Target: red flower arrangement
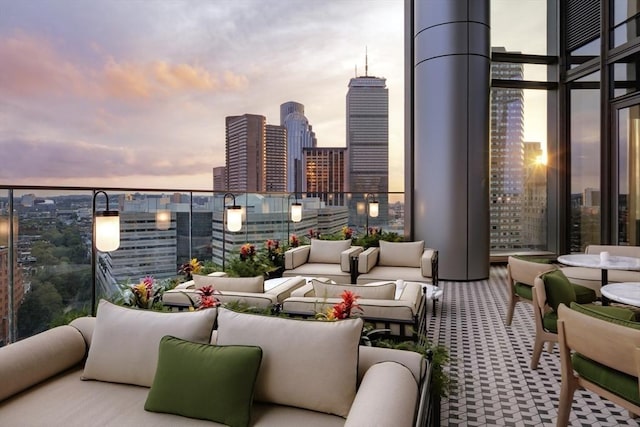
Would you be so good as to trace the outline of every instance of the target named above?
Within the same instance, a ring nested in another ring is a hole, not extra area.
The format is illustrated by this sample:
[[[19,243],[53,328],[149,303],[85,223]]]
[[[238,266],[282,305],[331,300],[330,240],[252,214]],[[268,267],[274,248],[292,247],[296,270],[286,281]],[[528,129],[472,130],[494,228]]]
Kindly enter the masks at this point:
[[[341,295],[342,301],[332,307],[327,309],[325,313],[318,313],[315,318],[322,320],[331,320],[329,321],[347,319],[357,312],[362,313],[362,309],[355,301],[360,297],[351,291],[345,290]]]
[[[256,250],[255,245],[249,244],[251,243],[247,243],[243,245],[242,245],[240,249],[240,259],[243,261],[247,261],[245,260],[252,259],[256,254]]]
[[[300,244],[300,242],[298,238],[295,234],[293,234],[290,236],[289,243],[291,247],[298,247]]]
[[[220,292],[216,290],[211,286],[204,286],[197,290],[200,295],[200,302],[197,308],[199,310],[216,307],[220,304],[220,300],[213,295]]]

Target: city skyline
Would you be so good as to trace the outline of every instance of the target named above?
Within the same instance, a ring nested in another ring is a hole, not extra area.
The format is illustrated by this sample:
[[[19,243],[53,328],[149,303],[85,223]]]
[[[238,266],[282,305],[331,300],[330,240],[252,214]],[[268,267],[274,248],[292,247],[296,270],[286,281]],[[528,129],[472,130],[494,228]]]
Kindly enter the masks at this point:
[[[346,145],[344,104],[349,78],[364,74],[365,48],[369,57],[369,74],[387,78],[389,94],[390,191],[403,191],[404,95],[404,6],[402,1],[380,0],[355,0],[304,2],[299,0],[259,1],[185,1],[179,2],[93,1],[90,7],[71,0],[34,0],[27,2],[0,1],[0,139],[0,183],[16,185],[79,185],[127,187],[211,189],[213,167],[224,165],[224,117],[248,113],[264,115],[269,123],[278,123],[279,105],[290,100],[302,103],[318,139],[318,147],[342,147]],[[514,8],[508,1],[498,0],[492,8],[492,40],[498,44],[509,33],[505,10]],[[545,39],[510,35],[507,48],[543,54]],[[534,1],[524,1],[515,12],[527,17],[526,26],[538,25],[534,16],[545,16]],[[534,118],[525,124],[526,139],[546,142],[534,133],[541,131]]]

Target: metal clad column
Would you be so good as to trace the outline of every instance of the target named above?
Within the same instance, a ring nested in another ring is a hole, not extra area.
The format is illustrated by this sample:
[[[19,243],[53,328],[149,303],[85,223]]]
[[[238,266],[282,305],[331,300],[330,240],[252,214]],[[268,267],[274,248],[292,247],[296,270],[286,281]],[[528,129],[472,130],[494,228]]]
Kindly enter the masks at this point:
[[[425,240],[426,245],[440,250],[439,272],[442,279],[458,281],[479,280],[489,277],[489,116],[490,90],[490,49],[489,0],[413,0],[414,9],[413,132],[413,188],[407,188],[406,193],[412,193],[413,240]]]

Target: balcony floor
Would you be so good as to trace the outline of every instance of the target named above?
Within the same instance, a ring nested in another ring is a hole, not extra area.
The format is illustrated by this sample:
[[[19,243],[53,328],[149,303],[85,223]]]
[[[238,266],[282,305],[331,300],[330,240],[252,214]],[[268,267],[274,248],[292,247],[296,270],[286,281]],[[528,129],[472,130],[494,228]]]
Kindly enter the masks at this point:
[[[560,384],[559,350],[556,344],[552,354],[543,351],[537,371],[529,368],[533,342],[534,324],[530,304],[518,303],[511,327],[505,326],[504,321],[507,305],[506,266],[495,266],[491,268],[489,280],[470,282],[441,282],[444,295],[435,318],[429,314],[429,338],[448,347],[455,361],[451,364],[450,371],[458,380],[458,389],[447,399],[443,399],[441,407],[442,426],[555,426]],[[570,422],[573,426],[637,426],[636,421],[630,419],[626,410],[587,391],[581,390],[575,393]]]

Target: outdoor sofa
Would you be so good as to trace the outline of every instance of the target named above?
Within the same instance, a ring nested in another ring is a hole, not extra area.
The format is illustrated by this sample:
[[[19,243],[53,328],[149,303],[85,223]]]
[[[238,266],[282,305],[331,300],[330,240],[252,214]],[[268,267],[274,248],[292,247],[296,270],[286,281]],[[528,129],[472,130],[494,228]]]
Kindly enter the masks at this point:
[[[223,308],[167,313],[125,308],[101,300],[95,318],[83,317],[0,349],[0,418],[3,425],[38,426],[177,426],[203,425],[302,426],[385,426],[394,427],[422,425],[423,404],[427,395],[423,387],[427,363],[418,353],[400,350],[359,346],[362,319],[349,319],[333,322],[302,320],[237,313]]]
[[[380,240],[379,247],[371,247],[359,254],[358,259],[358,271],[357,284],[363,284],[371,282],[403,280],[417,282],[430,283],[434,286],[438,287],[438,251],[434,249],[425,247],[424,241],[406,242],[389,242]]]
[[[374,282],[363,285],[350,285],[332,284],[322,280],[312,279],[311,282],[293,291],[290,297],[286,298],[282,304],[282,312],[292,316],[312,317],[317,313],[323,313],[341,301],[341,296],[344,291],[350,291],[359,297],[356,302],[360,308],[355,315],[359,316],[375,327],[388,329],[388,335],[403,337],[414,337],[425,324],[426,312],[426,296],[423,288],[420,283],[410,282],[405,282],[399,287],[395,281],[379,282]]]
[[[357,273],[354,260],[364,249],[359,246],[351,246],[351,240],[329,240],[311,239],[310,244],[289,249],[285,253],[285,269],[283,276],[290,277],[300,276],[305,277],[321,277],[330,279],[339,284],[350,284]]]

